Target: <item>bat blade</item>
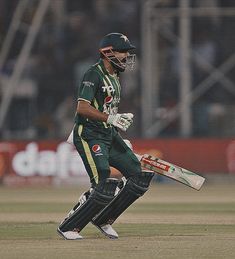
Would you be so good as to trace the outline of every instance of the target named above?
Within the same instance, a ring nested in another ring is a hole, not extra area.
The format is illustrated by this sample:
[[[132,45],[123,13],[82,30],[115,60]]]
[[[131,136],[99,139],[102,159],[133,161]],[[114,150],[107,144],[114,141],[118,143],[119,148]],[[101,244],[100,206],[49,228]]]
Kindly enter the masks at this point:
[[[200,190],[205,180],[205,178],[193,172],[188,170],[181,167],[165,161],[155,157],[154,157],[150,155],[146,156],[142,156],[140,161],[142,166],[147,169],[154,171],[154,172],[165,176],[179,182],[197,190]]]

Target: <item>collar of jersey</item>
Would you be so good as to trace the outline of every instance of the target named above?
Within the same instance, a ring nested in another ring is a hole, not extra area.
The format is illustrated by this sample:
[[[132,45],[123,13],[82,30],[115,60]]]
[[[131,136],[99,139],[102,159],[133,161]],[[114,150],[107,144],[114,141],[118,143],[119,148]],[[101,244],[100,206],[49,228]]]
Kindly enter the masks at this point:
[[[102,72],[107,75],[113,77],[118,76],[114,73],[113,75],[109,73],[106,69],[104,65],[104,63],[102,59],[100,59],[98,63],[101,67],[102,68]]]

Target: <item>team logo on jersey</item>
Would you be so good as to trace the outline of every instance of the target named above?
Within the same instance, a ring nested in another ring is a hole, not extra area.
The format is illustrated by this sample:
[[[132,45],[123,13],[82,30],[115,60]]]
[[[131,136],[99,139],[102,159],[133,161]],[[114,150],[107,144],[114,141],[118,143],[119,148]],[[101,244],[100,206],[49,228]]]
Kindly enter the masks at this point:
[[[92,150],[95,154],[96,155],[104,155],[101,153],[101,149],[100,145],[96,144],[92,146]]]
[[[107,92],[105,91],[112,93],[116,92],[115,91],[114,87],[111,85],[107,86],[109,85],[104,85],[106,86],[102,86],[103,92]]]

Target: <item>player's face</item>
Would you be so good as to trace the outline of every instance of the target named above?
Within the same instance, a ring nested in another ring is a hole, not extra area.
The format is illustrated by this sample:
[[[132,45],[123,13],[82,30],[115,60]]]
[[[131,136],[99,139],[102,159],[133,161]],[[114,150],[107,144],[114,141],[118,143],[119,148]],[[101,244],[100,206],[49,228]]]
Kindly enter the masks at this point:
[[[131,54],[127,51],[120,51],[122,52],[116,51],[110,50],[109,56],[107,53],[104,53],[104,55],[107,59],[112,65],[112,66],[120,72],[124,72],[126,68],[129,68],[131,70],[133,70],[134,65],[135,61],[135,54]]]
[[[129,52],[120,52],[114,51],[114,54],[116,58],[122,61],[123,61],[130,55]]]

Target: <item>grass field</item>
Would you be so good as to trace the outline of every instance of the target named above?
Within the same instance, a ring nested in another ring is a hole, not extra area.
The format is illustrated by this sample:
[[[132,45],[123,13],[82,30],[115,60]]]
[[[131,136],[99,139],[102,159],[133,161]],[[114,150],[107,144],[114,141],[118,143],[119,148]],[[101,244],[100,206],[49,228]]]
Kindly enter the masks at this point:
[[[130,207],[117,221],[114,225],[120,237],[118,240],[110,240],[104,237],[93,225],[89,224],[82,232],[84,239],[75,241],[67,241],[60,238],[56,233],[57,225],[76,200],[79,195],[86,188],[12,188],[0,187],[0,259],[39,258],[93,258],[97,259],[116,258],[133,258],[137,259],[160,258],[235,258],[235,189],[233,185],[205,185],[199,192],[179,184],[170,185],[164,184],[153,184],[147,194]]]

